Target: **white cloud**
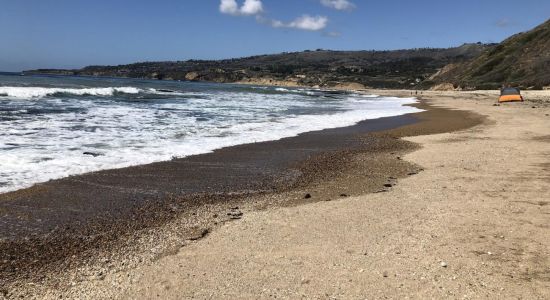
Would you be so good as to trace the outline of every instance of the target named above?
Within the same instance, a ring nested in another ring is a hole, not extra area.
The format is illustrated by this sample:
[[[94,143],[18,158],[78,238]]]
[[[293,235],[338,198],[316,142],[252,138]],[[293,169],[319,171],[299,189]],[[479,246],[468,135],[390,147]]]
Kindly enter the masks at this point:
[[[256,16],[256,20],[260,23],[267,24],[275,28],[291,28],[310,31],[318,31],[323,29],[327,26],[329,19],[324,16],[311,16],[306,14],[301,16],[290,22],[285,22],[275,19],[265,18],[263,15],[264,10],[262,0],[244,0],[244,1],[241,7],[237,1],[238,0],[221,0],[220,3],[219,9],[221,13],[236,16]],[[343,0],[335,0],[339,2]]]
[[[312,31],[316,31],[324,29],[328,23],[328,18],[324,16],[317,16],[313,17],[308,15],[304,15],[300,17],[289,23],[288,23],[286,27],[299,29]]]
[[[352,10],[356,7],[355,4],[347,0],[321,0],[321,2],[324,6],[332,8],[338,10]]]
[[[261,0],[245,0],[242,6],[240,8],[236,0],[221,0],[219,8],[220,12],[225,14],[236,15],[255,15],[259,14],[263,12],[263,5]]]
[[[228,14],[236,15],[239,11],[237,2],[234,0],[221,0],[220,6],[219,9],[221,13]]]
[[[279,20],[273,20],[261,18],[257,18],[257,21],[261,23],[268,24],[275,28],[280,28],[287,27],[287,25],[283,22]]]
[[[313,17],[308,15],[304,15],[299,17],[289,23],[274,19],[266,19],[259,17],[257,18],[258,22],[266,23],[275,28],[290,28],[311,31],[318,31],[324,29],[327,25],[329,21],[327,17],[323,16],[317,16]]]
[[[242,14],[247,15],[255,15],[260,13],[263,12],[263,6],[261,1],[259,0],[245,0],[244,4],[243,5],[240,10]]]

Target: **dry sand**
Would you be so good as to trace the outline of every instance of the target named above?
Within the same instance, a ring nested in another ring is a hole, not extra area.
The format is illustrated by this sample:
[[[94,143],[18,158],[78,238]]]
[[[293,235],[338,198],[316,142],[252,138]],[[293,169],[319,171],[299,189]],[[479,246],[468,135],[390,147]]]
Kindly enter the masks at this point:
[[[76,283],[60,295],[71,298],[204,299],[312,298],[317,299],[413,298],[504,298],[549,299],[550,295],[550,110],[550,93],[531,94],[536,101],[493,106],[495,97],[491,92],[423,92],[422,97],[434,105],[479,112],[489,118],[483,125],[457,132],[405,138],[421,145],[421,149],[404,156],[404,160],[420,165],[425,171],[399,181],[390,191],[295,206],[274,208],[247,213],[238,221],[225,223],[204,238],[154,262],[132,269]],[[409,91],[373,91],[378,94],[409,95]],[[59,291],[52,290],[37,297],[59,297]]]

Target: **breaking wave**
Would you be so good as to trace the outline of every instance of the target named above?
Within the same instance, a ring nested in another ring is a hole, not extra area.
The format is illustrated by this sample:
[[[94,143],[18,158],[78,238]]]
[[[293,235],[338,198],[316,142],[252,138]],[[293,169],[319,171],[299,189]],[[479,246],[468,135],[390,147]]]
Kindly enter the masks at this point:
[[[4,86],[0,86],[0,193],[27,187],[37,183],[82,173],[149,163],[213,151],[227,146],[281,139],[305,132],[352,125],[362,120],[401,115],[421,111],[408,105],[417,101],[413,98],[396,98],[303,88],[246,87],[241,86],[132,80],[93,79],[25,77],[4,78]]]
[[[131,94],[137,94],[143,91],[141,89],[133,87],[116,87],[94,88],[57,88],[35,87],[11,87],[0,87],[0,96],[22,99],[31,98],[40,98],[64,94],[83,96],[112,96],[118,93]]]

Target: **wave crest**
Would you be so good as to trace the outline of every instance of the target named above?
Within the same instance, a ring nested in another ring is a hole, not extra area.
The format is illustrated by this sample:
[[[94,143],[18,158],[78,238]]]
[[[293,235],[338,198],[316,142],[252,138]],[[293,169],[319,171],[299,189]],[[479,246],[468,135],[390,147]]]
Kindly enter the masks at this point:
[[[133,87],[117,87],[95,88],[55,88],[33,87],[0,87],[0,96],[23,99],[34,98],[41,98],[58,94],[69,94],[83,96],[87,95],[92,96],[111,96],[116,93],[137,94],[141,92],[141,89]]]

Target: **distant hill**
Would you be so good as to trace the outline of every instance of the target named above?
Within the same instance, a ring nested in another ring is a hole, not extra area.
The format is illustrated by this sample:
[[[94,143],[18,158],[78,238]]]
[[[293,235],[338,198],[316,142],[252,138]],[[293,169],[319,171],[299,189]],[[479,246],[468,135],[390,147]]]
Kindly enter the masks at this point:
[[[164,80],[180,80],[207,81],[229,83],[235,82],[286,85],[300,85],[324,87],[333,87],[353,83],[355,87],[392,88],[415,88],[439,70],[449,64],[461,64],[477,57],[486,50],[492,48],[492,45],[478,43],[476,44],[465,44],[459,47],[444,49],[424,48],[420,49],[385,51],[339,51],[321,50],[255,56],[235,59],[217,60],[196,60],[165,62],[147,62],[115,66],[91,66],[76,70],[55,70],[47,69],[25,71],[26,74],[53,74],[144,78]]]
[[[254,56],[242,58],[221,60],[199,60],[156,62],[146,62],[114,66],[91,66],[76,70],[65,70],[45,69],[24,71],[28,74],[51,74],[143,78],[165,80],[207,81],[225,83],[243,83],[297,86],[372,88],[441,89],[496,89],[505,84],[532,89],[540,89],[550,86],[550,19],[548,21],[530,31],[517,34],[498,44],[465,44],[459,47],[443,49],[432,48],[386,51],[334,51],[320,49],[313,51]]]
[[[479,56],[471,61],[457,64],[450,64],[444,68],[430,79],[423,83],[424,86],[439,84],[450,83],[457,87],[468,89],[491,89],[498,88],[505,84],[525,88],[540,89],[550,85],[550,19],[541,25],[527,32],[517,34],[512,36],[496,46],[486,50]]]

